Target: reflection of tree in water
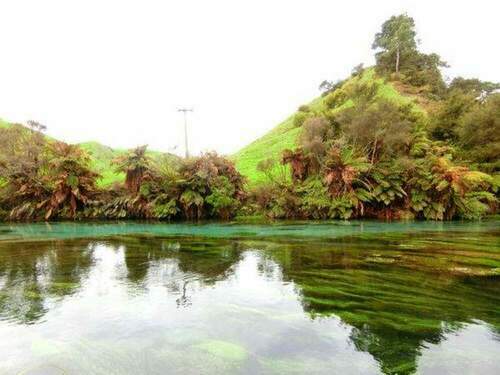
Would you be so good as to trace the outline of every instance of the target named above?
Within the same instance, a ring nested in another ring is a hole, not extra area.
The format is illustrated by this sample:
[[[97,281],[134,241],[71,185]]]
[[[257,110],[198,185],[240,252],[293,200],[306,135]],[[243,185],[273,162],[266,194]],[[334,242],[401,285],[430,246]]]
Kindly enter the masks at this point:
[[[29,324],[37,322],[48,312],[48,299],[56,300],[75,293],[79,288],[82,280],[87,275],[92,263],[92,248],[87,241],[74,241],[70,243],[59,241],[51,241],[49,242],[0,242],[0,317],[4,319],[11,319],[15,321]]]
[[[189,282],[189,281],[184,280],[182,283],[182,292],[180,296],[176,299],[176,303],[178,307],[188,307],[192,304],[191,299],[192,298],[187,295],[187,286]]]
[[[240,253],[235,243],[230,241],[217,239],[202,239],[190,238],[174,239],[138,237],[124,237],[120,239],[120,245],[125,245],[125,263],[128,271],[127,278],[130,283],[136,286],[146,287],[150,283],[161,283],[173,294],[179,295],[176,301],[178,307],[189,307],[192,302],[190,294],[194,293],[199,289],[213,284],[218,280],[228,277],[232,268],[240,259]]]
[[[310,313],[312,317],[336,315],[352,328],[350,338],[358,350],[369,352],[379,363],[383,372],[389,374],[405,374],[415,372],[421,349],[425,343],[439,343],[447,332],[458,330],[463,324],[476,319],[489,323],[498,333],[500,326],[500,315],[497,310],[500,305],[500,279],[496,277],[477,277],[441,273],[437,268],[407,268],[396,251],[392,251],[384,245],[384,249],[377,249],[377,243],[371,243],[372,254],[367,254],[366,244],[351,243],[313,244],[277,245],[269,254],[282,266],[284,278],[297,284],[301,293],[304,310]],[[431,256],[435,255],[421,253],[417,256]],[[382,251],[383,256],[372,256]]]
[[[171,293],[179,296],[176,301],[179,307],[188,307],[191,303],[191,294],[197,290],[212,284],[228,275],[231,268],[240,258],[239,253],[232,243],[227,241],[185,239],[179,240],[125,236],[108,239],[104,242],[98,242],[88,239],[52,241],[20,242],[0,242],[0,319],[7,319],[26,324],[36,323],[49,311],[52,302],[73,294],[80,289],[82,282],[96,262],[95,253],[97,246],[105,246],[106,250],[112,251],[118,256],[122,256],[127,270],[126,277],[128,283],[140,291],[152,283],[162,283]]]
[[[426,342],[438,343],[446,332],[457,330],[461,324],[476,319],[485,321],[500,333],[500,317],[498,313],[500,280],[498,276],[482,277],[466,276],[441,271],[438,248],[419,250],[398,247],[387,241],[360,242],[355,240],[331,243],[304,241],[261,242],[187,238],[177,239],[124,236],[107,239],[105,243],[107,250],[120,249],[120,260],[126,266],[127,272],[120,275],[130,285],[140,289],[155,285],[162,285],[176,297],[177,307],[191,306],[193,294],[198,290],[232,276],[234,266],[241,258],[242,249],[269,247],[262,252],[257,265],[261,274],[272,279],[280,279],[281,273],[286,281],[293,281],[301,293],[304,310],[313,317],[337,315],[352,328],[350,338],[358,350],[369,352],[377,360],[385,373],[410,373],[415,371],[420,350]],[[34,323],[40,320],[50,307],[49,301],[70,295],[77,291],[94,264],[94,247],[92,240],[66,240],[53,242],[0,242],[0,319],[9,319],[24,323]],[[493,262],[478,249],[462,250],[462,255],[454,255],[453,260],[462,265],[483,260],[485,264]]]

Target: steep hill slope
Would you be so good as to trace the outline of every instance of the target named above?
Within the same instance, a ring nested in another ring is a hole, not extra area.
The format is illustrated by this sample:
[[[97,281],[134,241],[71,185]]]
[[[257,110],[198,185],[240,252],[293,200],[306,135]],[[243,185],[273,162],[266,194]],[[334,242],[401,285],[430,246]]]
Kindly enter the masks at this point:
[[[236,153],[232,157],[236,164],[237,169],[245,176],[247,177],[250,185],[254,185],[265,180],[265,175],[257,170],[257,166],[259,162],[270,158],[280,160],[283,150],[293,148],[297,146],[297,139],[300,132],[301,128],[295,124],[294,119],[298,112],[296,112],[262,137],[253,142]],[[426,112],[424,108],[429,104],[418,95],[407,91],[407,88],[400,85],[398,89],[392,84],[382,79],[377,77],[373,68],[370,68],[365,70],[361,76],[352,77],[348,79],[342,84],[342,89],[356,83],[377,83],[377,95],[400,103],[411,103],[415,106],[415,110]],[[326,109],[325,100],[326,96],[320,96],[308,104],[308,106],[311,112],[321,112]],[[336,111],[353,105],[352,99],[347,98],[332,111]]]

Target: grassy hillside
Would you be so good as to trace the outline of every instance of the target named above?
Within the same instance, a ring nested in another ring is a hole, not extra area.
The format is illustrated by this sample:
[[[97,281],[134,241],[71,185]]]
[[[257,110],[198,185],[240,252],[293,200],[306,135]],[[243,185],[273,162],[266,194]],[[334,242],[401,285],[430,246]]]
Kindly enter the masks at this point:
[[[92,169],[101,175],[101,177],[98,182],[98,185],[103,187],[108,186],[116,182],[120,182],[124,180],[124,174],[115,171],[112,165],[112,161],[121,155],[125,154],[126,150],[113,149],[97,142],[86,142],[79,145],[91,156],[91,161]]]
[[[279,159],[284,149],[295,147],[297,138],[300,132],[300,128],[294,125],[294,115],[292,115],[269,132],[244,148],[234,155],[233,159],[239,172],[246,176],[251,184],[260,182],[264,179],[264,175],[257,170],[257,164],[261,161],[270,158]],[[310,108],[319,110],[322,105],[322,98],[317,98],[309,104]]]
[[[257,166],[260,161],[270,158],[279,160],[283,150],[293,148],[297,146],[297,139],[300,132],[301,128],[294,125],[294,118],[297,114],[295,113],[266,134],[234,154],[233,158],[240,173],[247,177],[250,185],[254,185],[265,180],[265,176],[257,170]],[[398,89],[393,85],[376,76],[373,67],[366,70],[361,76],[350,78],[343,83],[342,88],[346,88],[350,85],[357,83],[378,83],[378,89],[377,95],[400,103],[413,103],[416,110],[425,112],[419,96],[415,94],[404,92],[404,87],[398,87]],[[325,101],[325,97],[320,96],[308,104],[311,112],[321,112],[326,109]],[[347,98],[343,103],[331,111],[336,111],[353,105],[352,99]]]
[[[114,149],[94,141],[81,143],[78,145],[90,155],[92,169],[101,175],[101,177],[98,181],[98,186],[103,187],[109,186],[116,182],[122,182],[124,179],[124,174],[116,172],[113,164],[113,160],[127,152],[127,149]],[[179,159],[178,157],[172,154],[157,152],[159,151],[148,151],[147,154],[154,160],[158,160],[161,158],[165,158],[172,163]],[[9,122],[0,119],[0,128],[9,126]]]
[[[0,128],[5,127],[6,127],[10,124],[4,120],[0,118]]]
[[[87,142],[78,144],[91,156],[92,168],[102,176],[98,181],[98,186],[105,187],[117,182],[122,182],[124,179],[124,174],[115,171],[115,167],[113,165],[113,160],[127,152],[127,149],[114,149],[96,142]],[[157,161],[161,158],[165,158],[170,162],[175,163],[179,158],[175,155],[151,150],[146,152],[152,159]]]

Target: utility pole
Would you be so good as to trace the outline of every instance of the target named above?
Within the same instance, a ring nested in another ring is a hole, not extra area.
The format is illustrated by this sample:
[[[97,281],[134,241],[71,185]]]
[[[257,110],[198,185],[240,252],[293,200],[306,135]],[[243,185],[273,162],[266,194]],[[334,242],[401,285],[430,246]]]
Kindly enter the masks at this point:
[[[185,108],[180,108],[176,110],[179,112],[183,112],[184,120],[184,125],[185,145],[185,157],[187,158],[189,157],[188,144],[188,140],[187,121],[187,112],[193,112],[193,109]]]

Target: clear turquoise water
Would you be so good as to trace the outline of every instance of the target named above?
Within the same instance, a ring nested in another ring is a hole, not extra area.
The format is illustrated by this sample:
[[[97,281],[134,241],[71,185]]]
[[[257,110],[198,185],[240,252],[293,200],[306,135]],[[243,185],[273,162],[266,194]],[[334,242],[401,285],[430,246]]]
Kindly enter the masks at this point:
[[[372,221],[254,224],[229,224],[76,223],[0,225],[0,374],[335,374],[411,374],[500,374],[500,221],[490,220],[482,222],[431,223],[427,222],[387,223]]]
[[[125,222],[99,222],[79,223],[75,222],[20,224],[0,224],[0,239],[8,240],[25,239],[54,239],[96,237],[102,237],[116,235],[185,236],[201,236],[223,238],[254,237],[308,237],[333,238],[350,235],[377,233],[416,233],[428,231],[437,232],[457,232],[465,230],[469,232],[480,232],[498,229],[499,219],[473,222],[418,222],[410,221],[393,222],[371,221],[321,221],[317,222],[309,221],[272,222],[263,224],[217,223],[187,224],[173,224],[123,221]]]

